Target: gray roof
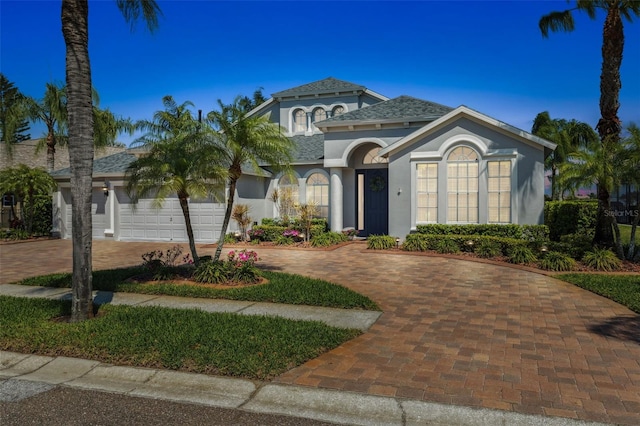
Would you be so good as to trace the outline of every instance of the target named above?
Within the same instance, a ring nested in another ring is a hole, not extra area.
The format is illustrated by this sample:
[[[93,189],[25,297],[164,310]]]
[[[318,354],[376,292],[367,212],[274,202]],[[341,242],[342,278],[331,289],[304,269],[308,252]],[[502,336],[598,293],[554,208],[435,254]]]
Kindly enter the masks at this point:
[[[315,124],[318,125],[343,122],[361,121],[406,120],[427,120],[431,121],[441,117],[454,109],[437,103],[427,101],[404,95],[392,99],[368,106],[333,117]]]
[[[99,174],[124,173],[129,165],[136,159],[136,156],[126,151],[123,151],[115,154],[97,159],[94,160],[93,167],[93,175]],[[66,176],[71,174],[70,168],[65,168],[52,173],[52,176]]]
[[[294,141],[298,149],[294,153],[294,158],[293,162],[308,161],[312,161],[322,159],[324,156],[324,134],[316,134],[309,136],[299,135],[291,136],[290,139]]]
[[[364,86],[337,79],[329,76],[328,78],[292,88],[272,94],[272,98],[278,98],[310,95],[323,94],[327,94],[341,92],[345,92],[362,91],[366,89]]]

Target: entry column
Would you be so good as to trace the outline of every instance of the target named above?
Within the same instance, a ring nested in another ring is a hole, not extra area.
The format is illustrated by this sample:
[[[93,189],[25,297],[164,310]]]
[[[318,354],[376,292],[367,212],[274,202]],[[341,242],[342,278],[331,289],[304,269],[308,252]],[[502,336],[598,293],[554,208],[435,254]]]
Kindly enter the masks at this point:
[[[332,167],[330,170],[330,229],[334,232],[341,232],[343,228],[343,193],[342,172],[342,168],[336,167]]]

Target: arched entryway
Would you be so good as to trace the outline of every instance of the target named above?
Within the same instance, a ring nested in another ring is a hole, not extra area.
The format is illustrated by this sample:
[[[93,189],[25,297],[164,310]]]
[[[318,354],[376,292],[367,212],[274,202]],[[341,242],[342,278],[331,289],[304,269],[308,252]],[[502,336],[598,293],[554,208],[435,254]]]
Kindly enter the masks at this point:
[[[388,160],[377,155],[381,147],[373,144],[367,144],[356,152],[355,158],[356,164],[355,176],[356,216],[356,228],[359,232],[359,236],[380,235],[388,235],[388,196],[389,192],[388,183]]]

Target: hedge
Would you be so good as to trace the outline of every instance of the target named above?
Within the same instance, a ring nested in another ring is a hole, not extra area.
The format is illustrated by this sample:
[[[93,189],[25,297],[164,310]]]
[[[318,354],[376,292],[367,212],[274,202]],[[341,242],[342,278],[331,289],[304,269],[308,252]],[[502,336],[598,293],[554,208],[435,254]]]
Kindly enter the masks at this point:
[[[549,227],[551,241],[559,241],[561,236],[569,234],[582,234],[591,235],[595,227],[597,218],[598,200],[572,200],[570,201],[549,201],[545,203],[544,212],[545,225],[546,223]]]
[[[459,225],[437,224],[426,224],[424,225],[417,225],[417,233],[421,234],[436,235],[458,235],[471,236],[475,235],[517,239],[529,241],[547,241],[549,238],[549,228],[545,225],[527,225],[505,224],[471,224]]]
[[[457,245],[460,251],[472,252],[479,246],[493,243],[499,245],[503,255],[507,255],[510,250],[516,247],[529,247],[532,243],[528,241],[521,239],[483,235],[458,235],[452,234],[448,235],[440,234],[427,234],[418,233],[414,234],[409,234],[406,238],[402,246],[403,250],[410,251],[422,251],[437,250],[440,242],[446,239]]]

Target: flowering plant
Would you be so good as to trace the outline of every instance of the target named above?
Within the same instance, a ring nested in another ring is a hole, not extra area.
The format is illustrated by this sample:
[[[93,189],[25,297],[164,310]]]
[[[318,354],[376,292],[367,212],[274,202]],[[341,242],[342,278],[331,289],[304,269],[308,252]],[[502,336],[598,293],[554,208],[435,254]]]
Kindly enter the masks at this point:
[[[236,253],[237,252],[233,251],[233,250],[229,252],[227,256],[227,260],[232,263],[235,263],[237,267],[245,266],[245,264],[252,265],[260,259],[255,251],[249,251],[244,249]]]
[[[266,232],[262,229],[252,229],[248,231],[248,236],[252,239],[261,239],[264,237],[265,233]]]
[[[287,229],[283,232],[283,236],[286,237],[298,237],[300,236],[300,232],[296,230],[292,229]]]

